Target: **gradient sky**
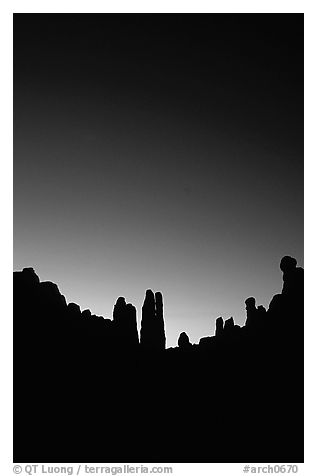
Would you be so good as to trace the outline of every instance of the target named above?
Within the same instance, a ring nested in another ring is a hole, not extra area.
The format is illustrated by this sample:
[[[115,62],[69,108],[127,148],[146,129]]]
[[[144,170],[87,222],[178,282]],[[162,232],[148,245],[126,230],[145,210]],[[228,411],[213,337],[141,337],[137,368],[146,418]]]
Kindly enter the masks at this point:
[[[272,296],[281,290],[280,258],[286,254],[294,255],[303,266],[303,14],[185,14],[181,15],[47,14],[14,14],[14,266],[16,270],[32,265],[41,279],[56,282],[67,300],[109,318],[117,297],[122,295],[137,307],[139,321],[145,289],[163,292],[168,346],[175,346],[180,332],[186,330],[192,342],[198,342],[200,337],[213,334],[217,316],[233,317],[240,326],[245,320],[244,299],[253,295],[259,304],[268,305]]]

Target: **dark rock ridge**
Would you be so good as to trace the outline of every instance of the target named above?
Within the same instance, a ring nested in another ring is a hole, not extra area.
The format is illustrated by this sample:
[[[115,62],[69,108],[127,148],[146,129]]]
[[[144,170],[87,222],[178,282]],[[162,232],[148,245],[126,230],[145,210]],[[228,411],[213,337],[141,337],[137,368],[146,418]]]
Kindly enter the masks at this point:
[[[233,318],[217,317],[215,335],[201,337],[199,344],[192,344],[185,331],[180,334],[177,347],[166,349],[162,294],[147,289],[143,306],[139,340],[135,307],[120,296],[113,308],[113,320],[95,315],[73,303],[68,304],[55,283],[41,282],[32,267],[14,273],[14,462],[146,462],[240,462],[297,463],[303,461],[303,316],[304,284],[303,269],[297,266],[296,259],[286,256],[280,262],[283,279],[281,292],[273,297],[267,310],[252,297],[246,299],[246,323],[241,327],[235,324]]]

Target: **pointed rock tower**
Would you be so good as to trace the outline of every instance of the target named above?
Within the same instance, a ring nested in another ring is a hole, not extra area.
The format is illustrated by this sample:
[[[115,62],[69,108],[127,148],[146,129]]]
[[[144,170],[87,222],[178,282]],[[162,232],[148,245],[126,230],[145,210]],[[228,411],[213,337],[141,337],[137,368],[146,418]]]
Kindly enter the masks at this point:
[[[154,294],[152,290],[147,290],[144,302],[142,308],[142,314],[141,327],[140,340],[142,348],[149,350],[164,350],[166,345],[165,330],[163,314],[163,302],[162,295],[159,291]]]

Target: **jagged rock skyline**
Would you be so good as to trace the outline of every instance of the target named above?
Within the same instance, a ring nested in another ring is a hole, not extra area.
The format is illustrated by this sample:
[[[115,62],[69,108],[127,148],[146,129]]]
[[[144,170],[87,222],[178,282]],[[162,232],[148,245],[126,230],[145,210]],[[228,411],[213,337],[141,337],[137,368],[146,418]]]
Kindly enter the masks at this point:
[[[79,318],[88,322],[99,320],[100,323],[105,324],[104,329],[111,329],[111,334],[122,348],[135,348],[140,344],[143,349],[160,351],[166,349],[165,324],[163,310],[163,297],[161,292],[154,292],[150,289],[146,290],[144,301],[142,307],[140,333],[137,324],[137,309],[131,303],[127,303],[124,297],[118,297],[113,309],[113,320],[93,314],[89,309],[81,310],[79,305],[71,302],[67,303],[65,297],[60,292],[57,284],[47,281],[41,282],[34,269],[29,267],[19,272],[14,272],[15,278],[23,282],[27,289],[31,289],[31,297],[34,286],[41,289],[42,298],[50,308],[50,312],[64,314],[67,308],[67,315],[74,319]],[[280,268],[283,274],[283,284],[281,294],[274,295],[268,307],[269,313],[279,308],[283,296],[287,296],[290,300],[295,299],[299,289],[304,285],[303,268],[297,266],[297,260],[289,256],[285,256],[281,259]],[[246,329],[264,326],[267,311],[263,305],[256,306],[256,300],[253,296],[245,299],[246,319],[244,325]],[[224,320],[222,316],[216,319],[214,337],[232,336],[237,335],[242,327],[236,324],[233,317]],[[179,347],[188,349],[192,345],[189,337],[185,331],[181,331],[177,343]],[[212,342],[212,336],[200,338],[199,345],[205,345]]]
[[[198,342],[201,336],[214,331],[214,320],[222,314],[225,320],[233,316],[240,327],[245,319],[244,299],[250,294],[266,307],[280,280],[274,265],[285,253],[294,256],[303,264],[303,15],[225,15],[143,15],[57,16],[16,14],[14,20],[14,122],[14,270],[33,265],[43,280],[56,281],[67,298],[96,314],[111,317],[114,301],[122,295],[138,309],[139,324],[145,289],[159,290],[164,295],[167,346],[175,345],[184,324],[192,342]]]
[[[14,452],[16,461],[88,460],[99,461],[166,461],[180,462],[303,461],[303,447],[303,271],[294,258],[284,257],[279,264],[282,274],[280,292],[273,296],[267,310],[252,297],[246,298],[246,320],[243,326],[237,325],[233,317],[216,319],[216,333],[201,337],[198,344],[192,343],[184,330],[180,333],[176,347],[165,348],[165,333],[162,293],[147,289],[143,305],[140,338],[137,331],[135,307],[120,296],[113,307],[113,319],[106,319],[67,301],[54,282],[41,282],[32,267],[14,274]],[[67,422],[67,433],[60,432],[62,422]],[[279,432],[271,430],[278,420]]]
[[[255,14],[246,12],[185,14],[119,13],[71,14],[13,13],[14,156],[14,269],[35,268],[14,273],[14,431],[14,453],[18,461],[58,460],[175,462],[302,461],[303,312],[304,124],[304,13]]]

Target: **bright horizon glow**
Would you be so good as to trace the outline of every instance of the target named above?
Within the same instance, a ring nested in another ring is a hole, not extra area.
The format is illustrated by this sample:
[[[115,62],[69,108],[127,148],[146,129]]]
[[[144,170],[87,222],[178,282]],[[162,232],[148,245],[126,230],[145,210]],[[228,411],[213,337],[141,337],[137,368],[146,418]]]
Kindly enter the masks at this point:
[[[41,279],[55,282],[67,299],[110,319],[116,298],[122,295],[138,309],[138,321],[146,289],[163,292],[167,346],[175,346],[180,332],[185,331],[193,342],[213,333],[215,318],[233,318],[239,326],[245,322],[245,299],[254,295],[258,304],[267,307],[274,294],[280,292],[282,279],[278,264],[284,255],[293,255],[301,266],[303,262],[303,162],[301,41],[293,32],[302,25],[293,15],[282,26],[279,17],[260,17],[182,17],[175,30],[174,20],[143,17],[123,20],[115,17],[49,17],[17,17],[15,50],[14,193],[14,269],[32,266]],[[187,21],[202,22],[189,32]]]
[[[267,309],[274,294],[281,292],[282,286],[282,274],[278,267],[271,273],[272,285],[277,284],[271,295],[265,294],[260,286],[258,296],[248,293],[239,303],[239,296],[232,293],[228,290],[228,294],[233,301],[229,304],[223,292],[217,302],[214,295],[213,302],[214,308],[209,307],[208,298],[201,295],[201,302],[197,303],[197,306],[193,306],[192,297],[187,295],[185,291],[182,297],[181,290],[174,296],[172,289],[163,294],[164,316],[167,347],[175,347],[180,333],[186,331],[192,343],[198,343],[200,338],[209,335],[215,335],[215,319],[221,315],[225,320],[233,316],[236,324],[243,326],[246,318],[244,300],[252,295],[256,298],[257,305],[263,304]],[[136,307],[137,313],[138,330],[140,331],[142,305],[144,300],[146,288],[143,293],[138,291],[137,287],[125,282],[121,289],[126,289],[126,293],[117,293],[111,302],[111,296],[109,291],[103,295],[101,285],[94,290],[89,287],[89,281],[84,279],[74,287],[71,282],[60,283],[56,280],[51,279],[48,272],[41,275],[38,270],[34,269],[41,281],[51,281],[58,285],[60,293],[64,295],[67,303],[74,302],[80,306],[81,310],[89,309],[93,314],[112,319],[113,306],[119,296],[125,297],[126,302],[130,302]],[[259,277],[258,281],[260,285],[266,281]],[[162,290],[160,289],[152,288],[153,292]],[[221,306],[228,312],[221,312]],[[23,268],[15,270],[20,272]],[[217,289],[221,292],[220,285]],[[112,292],[116,291],[111,286]],[[178,312],[179,307],[183,312]],[[34,267],[26,265],[22,267]],[[253,285],[253,290],[257,289]]]

